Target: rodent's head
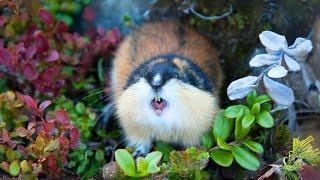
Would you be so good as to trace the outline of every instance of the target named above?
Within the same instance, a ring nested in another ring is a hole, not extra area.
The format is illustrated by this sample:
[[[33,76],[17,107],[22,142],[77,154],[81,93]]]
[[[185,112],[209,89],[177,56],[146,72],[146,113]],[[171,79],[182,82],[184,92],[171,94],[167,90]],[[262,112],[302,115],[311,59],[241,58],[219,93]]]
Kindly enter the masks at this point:
[[[122,110],[126,112],[129,119],[140,119],[142,121],[146,121],[150,120],[155,121],[159,120],[168,121],[178,121],[186,119],[190,119],[194,116],[200,116],[195,119],[200,119],[204,116],[206,116],[217,109],[217,103],[212,94],[213,90],[213,85],[208,79],[207,75],[194,63],[190,60],[184,57],[177,55],[165,55],[153,58],[138,67],[131,75],[125,88],[119,98],[118,103],[118,111]]]

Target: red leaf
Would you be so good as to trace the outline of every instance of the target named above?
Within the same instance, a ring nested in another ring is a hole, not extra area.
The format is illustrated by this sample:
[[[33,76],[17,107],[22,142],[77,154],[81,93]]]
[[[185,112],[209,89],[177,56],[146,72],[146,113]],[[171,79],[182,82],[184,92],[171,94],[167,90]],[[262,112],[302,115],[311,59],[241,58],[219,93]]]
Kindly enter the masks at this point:
[[[32,45],[28,47],[26,51],[26,57],[27,59],[31,59],[35,54],[37,50],[37,49],[36,45]]]
[[[26,129],[23,127],[18,127],[16,130],[17,135],[21,137],[26,137],[27,135],[28,134],[27,129]]]
[[[49,25],[53,23],[53,17],[51,13],[43,9],[41,9],[40,8],[39,13],[40,18],[44,23]]]
[[[59,168],[56,161],[57,159],[58,158],[54,156],[56,155],[50,154],[47,158],[46,160],[49,168],[51,169],[50,171],[52,172],[59,173]]]
[[[36,42],[37,52],[41,53],[45,52],[49,50],[49,44],[47,40],[40,34],[37,34],[35,38]]]
[[[3,129],[2,132],[2,136],[1,137],[3,142],[6,143],[10,143],[11,142],[11,138],[9,132],[5,129]]]
[[[68,114],[67,114],[66,110],[62,109],[58,110],[56,110],[55,113],[56,117],[58,122],[62,124],[66,124],[65,125],[70,123]]]
[[[73,127],[70,131],[70,148],[73,149],[77,148],[79,144],[80,137],[80,133],[78,129],[79,128]]]
[[[59,53],[55,50],[50,50],[50,51],[46,57],[45,56],[45,61],[50,62],[55,61],[59,59]]]
[[[66,23],[62,21],[59,21],[56,26],[56,31],[59,33],[67,32],[68,31],[68,27]]]
[[[6,21],[6,18],[4,16],[0,16],[0,27],[3,27]]]
[[[23,73],[25,77],[29,80],[33,80],[37,78],[38,77],[38,73],[36,69],[33,64],[28,63],[24,65],[23,68]]]
[[[53,130],[55,129],[55,125],[53,121],[48,121],[44,123],[44,130],[46,134],[52,134],[55,132]]]
[[[86,7],[85,8],[83,14],[83,16],[82,16],[86,21],[91,22],[93,21],[95,17],[95,13],[92,7],[88,6]]]
[[[33,109],[37,109],[37,102],[31,97],[27,95],[22,95],[23,100],[27,105],[28,107]]]
[[[11,65],[13,60],[13,57],[10,53],[10,52],[3,48],[0,48],[0,64]]]
[[[10,164],[8,162],[4,161],[2,162],[1,163],[1,168],[8,172],[9,172],[9,170]]]
[[[115,44],[119,43],[121,37],[119,29],[115,28],[107,32],[107,37],[108,41],[114,45],[117,45]]]
[[[49,105],[51,105],[52,102],[50,100],[46,100],[42,102],[39,106],[40,111],[44,111]]]

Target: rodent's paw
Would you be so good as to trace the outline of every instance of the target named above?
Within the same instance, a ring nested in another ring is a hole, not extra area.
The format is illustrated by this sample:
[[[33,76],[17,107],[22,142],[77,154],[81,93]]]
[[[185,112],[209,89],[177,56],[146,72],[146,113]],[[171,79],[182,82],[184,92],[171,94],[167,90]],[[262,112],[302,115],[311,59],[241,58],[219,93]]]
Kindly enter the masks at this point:
[[[138,157],[145,156],[149,153],[150,149],[150,146],[152,145],[147,144],[149,145],[143,144],[139,144],[135,150],[133,154],[134,158],[136,159]]]

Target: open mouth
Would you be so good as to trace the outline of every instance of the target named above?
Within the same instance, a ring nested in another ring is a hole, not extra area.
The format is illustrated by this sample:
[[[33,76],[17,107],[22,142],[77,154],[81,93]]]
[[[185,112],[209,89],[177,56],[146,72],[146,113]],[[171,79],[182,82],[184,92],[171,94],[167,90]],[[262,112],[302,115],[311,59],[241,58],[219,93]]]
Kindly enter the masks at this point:
[[[156,114],[156,115],[160,116],[163,111],[167,106],[167,102],[162,98],[158,95],[157,94],[153,100],[152,98],[151,105],[153,108]]]

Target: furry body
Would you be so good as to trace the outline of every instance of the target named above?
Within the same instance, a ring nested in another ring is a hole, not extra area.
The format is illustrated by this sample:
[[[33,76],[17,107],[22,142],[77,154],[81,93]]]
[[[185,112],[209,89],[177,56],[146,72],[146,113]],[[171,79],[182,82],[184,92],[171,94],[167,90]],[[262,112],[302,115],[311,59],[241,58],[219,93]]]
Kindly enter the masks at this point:
[[[202,134],[210,129],[214,116],[219,109],[217,94],[221,85],[222,75],[216,51],[213,48],[207,39],[190,28],[173,21],[167,22],[156,22],[148,23],[137,29],[124,40],[117,52],[112,71],[112,88],[114,95],[116,114],[124,131],[128,144],[136,148],[136,155],[144,154],[148,152],[153,141],[158,140],[181,144],[185,146],[198,146],[200,142],[200,138]]]

